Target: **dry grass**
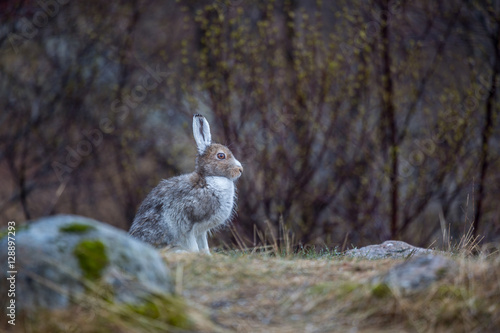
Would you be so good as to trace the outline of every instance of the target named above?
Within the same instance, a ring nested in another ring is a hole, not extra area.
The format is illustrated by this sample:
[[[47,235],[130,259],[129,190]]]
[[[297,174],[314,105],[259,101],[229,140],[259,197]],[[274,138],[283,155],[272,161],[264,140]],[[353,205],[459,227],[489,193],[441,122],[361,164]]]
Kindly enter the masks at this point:
[[[442,279],[423,292],[409,296],[402,295],[386,286],[374,286],[369,283],[370,278],[405,260],[388,259],[375,261],[347,258],[335,253],[314,256],[307,252],[279,256],[272,248],[266,253],[266,249],[217,253],[213,255],[162,253],[175,281],[176,295],[167,301],[159,299],[153,302],[156,306],[137,309],[124,308],[110,303],[98,297],[88,297],[79,304],[67,310],[37,315],[35,318],[19,317],[15,328],[7,325],[0,328],[7,328],[9,332],[216,332],[495,332],[500,326],[500,258],[498,254],[478,256],[449,255],[456,264],[456,273]],[[184,329],[172,326],[172,317],[167,315],[169,307],[181,308],[189,323],[181,325]]]
[[[0,322],[0,331],[36,333],[66,333],[70,332],[79,333],[114,332],[112,333],[153,332],[209,332],[216,331],[217,327],[210,321],[203,309],[176,295],[151,295],[141,304],[123,304],[113,303],[108,300],[109,290],[93,284],[85,293],[78,296],[73,295],[73,304],[66,309],[38,311],[37,313],[31,313],[17,312],[15,326],[7,324],[5,315]]]
[[[209,310],[212,320],[220,326],[220,331],[241,332],[346,332],[351,330],[359,332],[494,332],[500,325],[500,260],[498,256],[470,259],[454,257],[459,273],[443,279],[424,292],[411,296],[402,296],[393,290],[371,286],[367,280],[401,261],[395,260],[384,260],[376,261],[348,259],[343,257],[324,259],[289,259],[258,254],[248,255],[230,255],[216,254],[211,257],[186,254],[168,254],[164,255],[168,265],[176,272],[178,289],[186,299],[198,303]]]

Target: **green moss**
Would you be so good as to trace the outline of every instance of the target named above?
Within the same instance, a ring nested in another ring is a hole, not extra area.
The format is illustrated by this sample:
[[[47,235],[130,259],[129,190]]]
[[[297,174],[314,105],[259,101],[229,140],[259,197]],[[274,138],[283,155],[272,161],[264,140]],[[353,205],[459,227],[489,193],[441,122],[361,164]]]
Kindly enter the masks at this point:
[[[392,294],[391,290],[387,284],[383,283],[380,283],[373,286],[371,291],[372,295],[376,297],[377,298],[384,298]]]
[[[441,285],[436,292],[435,297],[435,298],[439,300],[448,299],[446,298],[451,299],[455,301],[462,301],[469,297],[469,294],[465,288],[451,285]]]
[[[136,313],[146,317],[156,319],[160,316],[160,312],[157,305],[153,302],[151,301],[147,301],[139,305],[128,305],[129,309]]]
[[[21,231],[26,230],[30,227],[29,226],[28,224],[23,224],[18,226],[16,225],[14,230],[10,230],[16,232],[16,237],[17,235],[17,233]],[[0,240],[8,235],[9,231],[8,227],[1,229],[0,230]]]
[[[347,281],[342,283],[337,287],[336,294],[339,298],[344,298],[351,294],[356,290],[360,290],[364,287],[361,283]]]
[[[438,279],[440,279],[444,277],[445,277],[448,272],[448,269],[444,267],[439,269],[436,272],[436,277],[437,275]]]
[[[93,230],[95,230],[95,227],[93,226],[75,222],[76,223],[69,224],[61,227],[58,229],[62,232],[77,233],[84,233]]]
[[[314,296],[315,295],[324,295],[330,292],[334,287],[335,286],[331,283],[327,282],[323,283],[319,283],[310,287],[308,290],[308,293]]]
[[[106,247],[101,241],[97,240],[84,240],[78,243],[73,252],[77,259],[78,259],[79,265],[83,273],[84,277],[91,280],[95,280],[101,278],[102,270],[108,265],[109,261],[106,252]]]
[[[187,314],[187,307],[182,298],[170,295],[167,295],[159,297],[154,295],[151,299],[147,300],[140,304],[127,304],[127,308],[133,312],[145,317],[165,322],[172,326],[184,329],[189,329],[192,325]]]

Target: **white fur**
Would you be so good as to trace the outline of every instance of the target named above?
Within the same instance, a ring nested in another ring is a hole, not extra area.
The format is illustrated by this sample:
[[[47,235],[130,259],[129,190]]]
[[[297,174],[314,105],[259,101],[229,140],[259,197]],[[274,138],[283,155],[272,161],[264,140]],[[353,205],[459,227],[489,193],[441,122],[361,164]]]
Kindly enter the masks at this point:
[[[189,251],[196,252],[200,251],[199,250],[199,247],[197,243],[195,234],[194,229],[192,232],[188,234],[188,235],[185,239],[185,243],[183,247],[184,248],[189,249]]]
[[[198,247],[199,250],[202,251],[207,252],[205,253],[210,254],[207,237],[208,231],[204,231],[206,232],[203,232],[196,237],[196,240]]]
[[[231,215],[234,203],[235,191],[235,186],[233,181],[225,177],[213,176],[206,177],[207,185],[213,189],[217,197],[219,198],[221,206],[217,214],[212,217],[211,220],[218,225],[228,219]]]
[[[215,215],[212,216],[208,221],[196,224],[193,231],[196,236],[197,247],[195,249],[192,243],[190,245],[191,251],[203,251],[207,253],[210,253],[208,245],[207,236],[209,230],[222,225],[231,216],[233,209],[235,194],[235,186],[233,181],[225,177],[213,176],[206,177],[207,185],[213,190],[215,195],[219,198],[220,204],[220,208]]]
[[[235,165],[239,167],[242,167],[242,165],[236,158],[235,160]]]
[[[201,155],[211,143],[211,136],[210,127],[208,121],[203,117],[199,116],[195,116],[193,123],[193,133],[199,154]]]

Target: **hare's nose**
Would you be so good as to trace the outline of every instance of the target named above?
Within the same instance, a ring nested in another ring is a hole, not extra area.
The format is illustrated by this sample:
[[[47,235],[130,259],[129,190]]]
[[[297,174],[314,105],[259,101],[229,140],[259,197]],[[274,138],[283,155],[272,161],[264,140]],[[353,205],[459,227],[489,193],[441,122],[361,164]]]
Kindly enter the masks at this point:
[[[240,172],[240,176],[243,172],[243,168],[244,167],[240,166],[239,165],[238,170]]]

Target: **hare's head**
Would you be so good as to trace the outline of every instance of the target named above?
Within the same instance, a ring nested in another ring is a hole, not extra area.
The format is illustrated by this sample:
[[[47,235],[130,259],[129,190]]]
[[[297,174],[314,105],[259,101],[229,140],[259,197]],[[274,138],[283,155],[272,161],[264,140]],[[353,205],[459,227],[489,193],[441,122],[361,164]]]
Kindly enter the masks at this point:
[[[212,143],[209,123],[202,115],[196,114],[193,118],[193,133],[197,145],[198,155],[196,161],[196,172],[203,176],[220,176],[235,180],[239,178],[243,172],[243,168],[240,162],[236,159],[231,151],[225,146],[220,144]]]

